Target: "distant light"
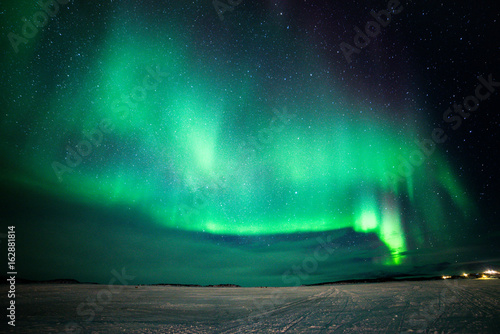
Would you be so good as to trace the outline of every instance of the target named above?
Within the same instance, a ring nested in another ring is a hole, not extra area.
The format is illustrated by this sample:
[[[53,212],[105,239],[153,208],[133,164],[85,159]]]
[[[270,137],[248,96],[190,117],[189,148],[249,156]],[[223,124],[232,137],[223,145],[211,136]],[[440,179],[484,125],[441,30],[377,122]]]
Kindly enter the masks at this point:
[[[486,274],[498,274],[498,272],[494,270],[488,269],[490,270],[487,270],[483,273]]]
[[[443,279],[447,279],[451,278],[451,276],[447,276],[443,275],[442,278]]]
[[[463,273],[462,276],[467,277],[468,277],[468,274],[467,273]]]

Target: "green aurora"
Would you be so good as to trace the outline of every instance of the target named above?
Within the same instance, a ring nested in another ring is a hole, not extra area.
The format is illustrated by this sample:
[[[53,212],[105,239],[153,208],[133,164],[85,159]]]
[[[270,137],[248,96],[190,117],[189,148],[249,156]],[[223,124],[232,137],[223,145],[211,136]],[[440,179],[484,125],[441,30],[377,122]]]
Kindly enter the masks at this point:
[[[3,173],[3,179],[88,204],[132,206],[150,217],[159,225],[174,229],[220,235],[252,236],[293,234],[328,231],[350,228],[359,233],[374,233],[387,247],[390,253],[384,261],[386,265],[402,265],[411,242],[412,248],[425,245],[425,232],[441,229],[447,212],[455,212],[455,219],[464,222],[476,210],[450,163],[439,147],[406,177],[395,178],[403,160],[415,155],[419,142],[430,137],[432,130],[426,122],[421,101],[404,99],[409,86],[402,88],[396,103],[389,104],[382,98],[370,98],[368,93],[356,94],[328,73],[325,58],[312,63],[308,38],[293,36],[279,23],[270,24],[271,39],[259,39],[260,47],[247,39],[231,45],[232,34],[202,40],[195,30],[187,28],[181,18],[169,17],[170,24],[159,24],[149,31],[125,10],[117,10],[117,15],[107,21],[107,32],[91,43],[99,46],[84,54],[79,46],[85,37],[76,36],[59,42],[68,48],[57,56],[47,42],[69,32],[64,26],[65,14],[48,29],[41,29],[35,38],[20,46],[20,55],[7,66],[24,69],[11,72],[13,83],[39,78],[37,83],[18,87],[18,101],[9,103],[11,123],[28,121],[30,130],[23,134],[23,153],[13,158],[20,172]],[[10,151],[14,140],[20,140],[13,128],[2,122],[2,133],[12,141],[3,144],[3,151]],[[280,40],[280,46],[267,56],[258,52],[271,46],[271,40]],[[246,56],[239,43],[243,43],[258,56]],[[222,56],[218,46],[227,43]],[[14,16],[12,26],[21,26]],[[37,59],[51,63],[43,67]],[[232,29],[243,29],[235,24]]]

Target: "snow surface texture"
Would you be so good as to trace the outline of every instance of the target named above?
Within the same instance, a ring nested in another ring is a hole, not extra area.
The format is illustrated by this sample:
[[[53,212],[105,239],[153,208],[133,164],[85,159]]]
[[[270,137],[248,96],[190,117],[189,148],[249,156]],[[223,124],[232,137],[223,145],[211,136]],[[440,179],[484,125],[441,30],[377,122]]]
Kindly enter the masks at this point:
[[[437,281],[336,285],[309,287],[268,288],[220,288],[149,286],[63,285],[18,285],[16,295],[16,328],[7,327],[5,317],[0,326],[0,332],[25,333],[500,333],[500,280],[443,280]]]

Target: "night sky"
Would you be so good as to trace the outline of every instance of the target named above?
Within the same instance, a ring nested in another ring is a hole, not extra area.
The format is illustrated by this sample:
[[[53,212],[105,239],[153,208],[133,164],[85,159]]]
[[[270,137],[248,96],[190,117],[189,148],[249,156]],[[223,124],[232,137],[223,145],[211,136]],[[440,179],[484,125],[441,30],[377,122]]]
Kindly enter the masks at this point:
[[[452,274],[500,267],[498,212],[500,201],[498,175],[500,80],[500,8],[495,1],[256,1],[74,1],[47,7],[48,16],[35,1],[3,1],[0,7],[2,37],[0,155],[2,254],[6,253],[7,226],[16,225],[16,257],[18,277],[39,280],[61,278],[107,283],[114,269],[135,276],[131,284],[150,283],[212,284],[231,283],[247,286],[281,286],[375,277]]]

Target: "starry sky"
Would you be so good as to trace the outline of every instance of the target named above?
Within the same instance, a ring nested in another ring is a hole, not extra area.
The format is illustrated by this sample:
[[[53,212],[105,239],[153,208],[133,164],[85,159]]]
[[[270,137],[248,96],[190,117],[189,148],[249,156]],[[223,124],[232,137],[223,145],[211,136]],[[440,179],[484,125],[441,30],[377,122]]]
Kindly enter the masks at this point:
[[[107,282],[113,269],[135,276],[133,284],[148,283],[210,284],[231,283],[246,286],[282,286],[375,277],[452,274],[500,266],[498,215],[499,82],[499,8],[494,2],[376,1],[119,1],[85,2],[60,0],[64,4],[41,6],[31,1],[5,1],[0,6],[2,37],[0,138],[3,232],[11,225],[16,226],[18,276],[30,279],[74,278],[80,281]]]

